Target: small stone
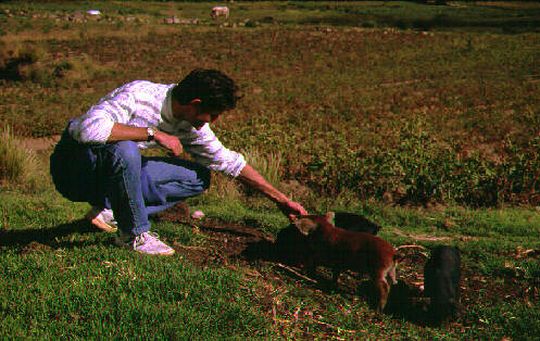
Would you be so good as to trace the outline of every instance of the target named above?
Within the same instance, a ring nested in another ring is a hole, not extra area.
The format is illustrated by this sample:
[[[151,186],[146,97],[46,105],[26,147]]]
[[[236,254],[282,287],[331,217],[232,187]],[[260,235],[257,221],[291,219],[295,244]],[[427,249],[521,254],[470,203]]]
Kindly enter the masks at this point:
[[[203,219],[205,216],[205,215],[202,211],[198,210],[194,212],[193,212],[191,216],[192,219],[199,220]]]

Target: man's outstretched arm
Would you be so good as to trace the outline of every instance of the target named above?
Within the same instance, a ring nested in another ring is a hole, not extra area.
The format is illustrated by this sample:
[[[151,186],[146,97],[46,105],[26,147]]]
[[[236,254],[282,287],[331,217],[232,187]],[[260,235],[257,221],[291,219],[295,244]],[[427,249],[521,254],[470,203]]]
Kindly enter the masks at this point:
[[[243,183],[261,192],[271,200],[276,203],[282,212],[289,218],[293,215],[304,215],[308,214],[301,204],[293,201],[284,194],[271,185],[269,182],[252,167],[247,163],[240,173],[238,179]]]

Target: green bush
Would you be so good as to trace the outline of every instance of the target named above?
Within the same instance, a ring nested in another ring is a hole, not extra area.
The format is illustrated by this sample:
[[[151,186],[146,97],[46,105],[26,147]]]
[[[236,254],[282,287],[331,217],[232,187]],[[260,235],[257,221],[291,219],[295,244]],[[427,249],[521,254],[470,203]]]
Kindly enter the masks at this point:
[[[436,134],[425,120],[417,118],[404,123],[398,123],[396,136],[389,136],[386,145],[365,149],[352,150],[343,137],[334,136],[334,152],[316,151],[305,165],[305,178],[324,195],[336,195],[344,191],[352,191],[363,200],[372,197],[395,203],[404,204],[454,203],[476,207],[492,207],[507,202],[540,205],[540,185],[538,181],[540,177],[540,137],[534,137],[521,148],[509,141],[501,152],[508,156],[501,161],[491,160],[477,151],[464,157],[460,145],[455,141],[446,141],[435,138]]]

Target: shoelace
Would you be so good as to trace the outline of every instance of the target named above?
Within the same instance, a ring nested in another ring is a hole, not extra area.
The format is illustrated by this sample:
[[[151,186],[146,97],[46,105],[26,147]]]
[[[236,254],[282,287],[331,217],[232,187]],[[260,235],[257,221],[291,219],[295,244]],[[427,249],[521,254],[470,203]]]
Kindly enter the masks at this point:
[[[133,244],[134,248],[135,248],[139,245],[141,245],[145,243],[146,241],[151,240],[159,240],[159,236],[157,233],[151,232],[145,232],[143,233],[142,233],[135,238]]]
[[[110,224],[117,225],[117,222],[114,217],[112,210],[108,209],[105,209],[100,212],[102,219],[106,222]]]

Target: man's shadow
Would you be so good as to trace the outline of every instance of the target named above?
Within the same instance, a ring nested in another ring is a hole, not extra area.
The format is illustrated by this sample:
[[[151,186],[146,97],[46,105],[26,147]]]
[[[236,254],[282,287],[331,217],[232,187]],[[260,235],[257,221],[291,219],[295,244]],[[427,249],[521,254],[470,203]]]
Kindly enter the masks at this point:
[[[0,230],[0,248],[7,247],[24,248],[31,244],[37,243],[48,246],[52,248],[73,248],[96,244],[92,241],[84,240],[63,240],[63,238],[75,233],[81,234],[98,233],[100,232],[95,228],[85,219],[80,220],[51,227],[10,230]]]

